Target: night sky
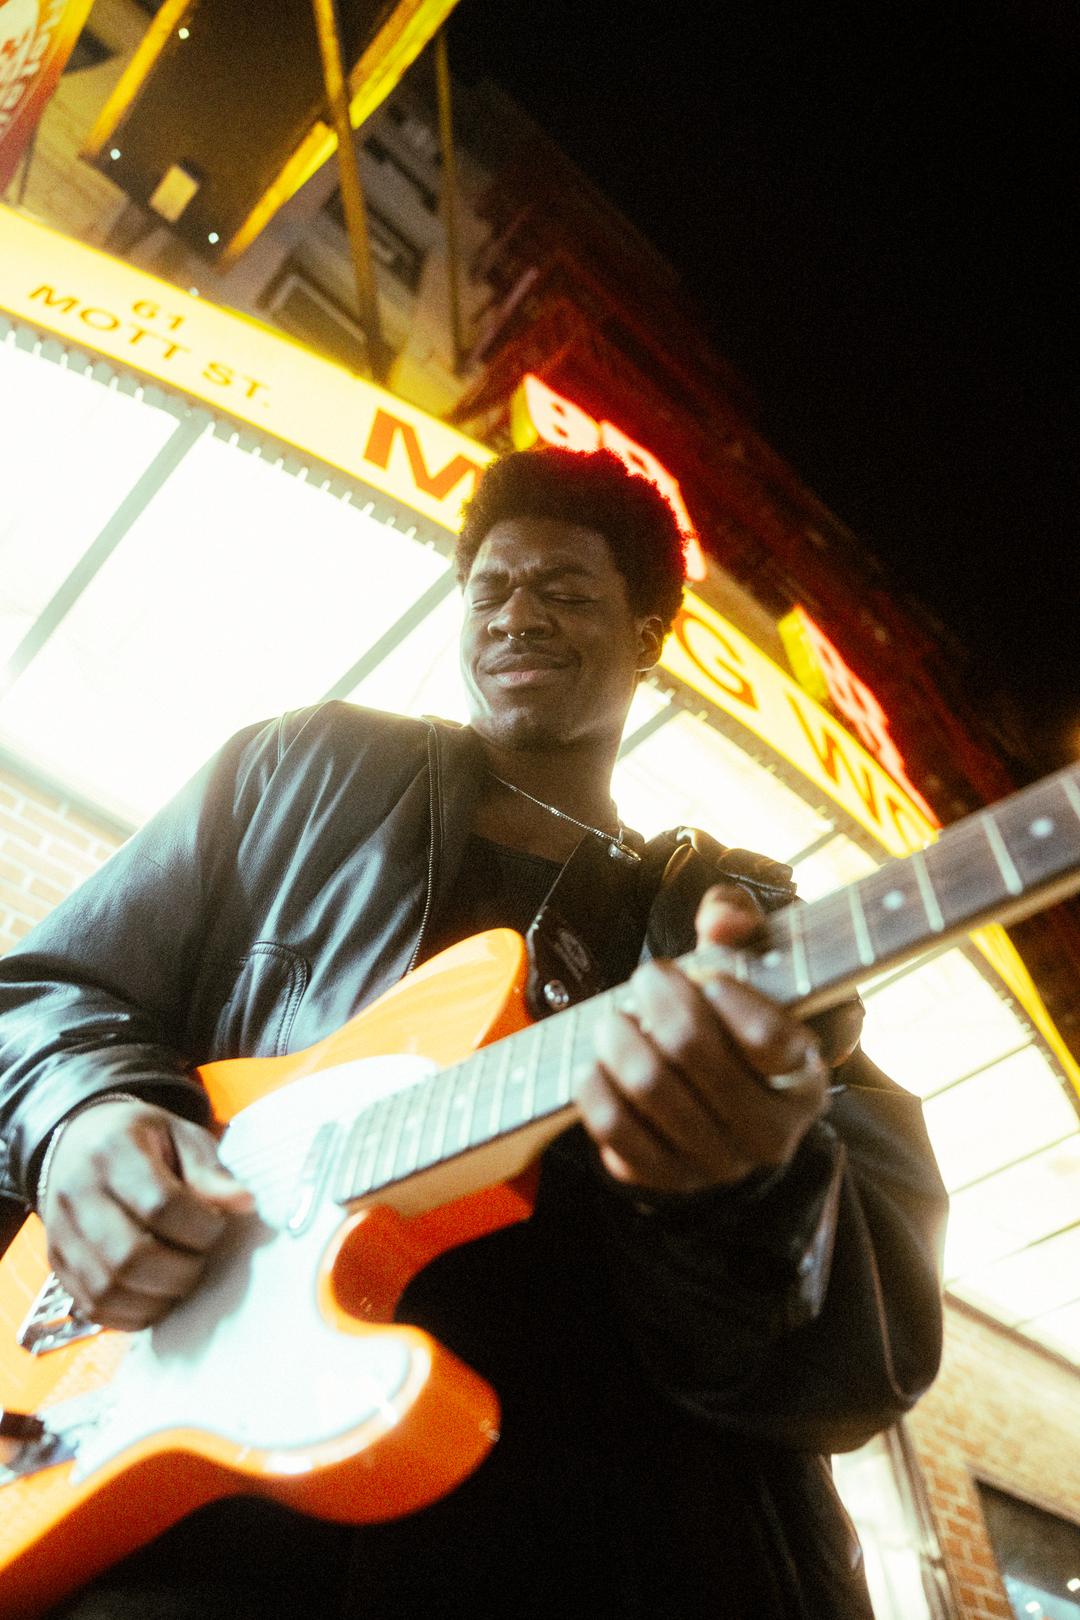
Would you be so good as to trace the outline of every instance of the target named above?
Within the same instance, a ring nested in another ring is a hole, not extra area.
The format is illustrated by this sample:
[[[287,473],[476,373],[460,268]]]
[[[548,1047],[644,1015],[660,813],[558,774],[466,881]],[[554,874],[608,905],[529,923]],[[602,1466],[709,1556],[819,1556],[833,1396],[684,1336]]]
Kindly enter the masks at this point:
[[[1048,763],[1080,752],[1080,547],[1076,469],[1076,259],[1072,251],[1080,139],[1080,25],[1069,0],[1014,0],[1008,4],[874,0],[844,6],[753,0],[730,4],[589,4],[584,0],[461,0],[451,20],[452,66],[467,81],[486,74],[513,95],[677,267],[719,349],[741,369],[760,405],[759,428],[825,501],[970,647],[987,675],[1009,688],[1030,720]]]

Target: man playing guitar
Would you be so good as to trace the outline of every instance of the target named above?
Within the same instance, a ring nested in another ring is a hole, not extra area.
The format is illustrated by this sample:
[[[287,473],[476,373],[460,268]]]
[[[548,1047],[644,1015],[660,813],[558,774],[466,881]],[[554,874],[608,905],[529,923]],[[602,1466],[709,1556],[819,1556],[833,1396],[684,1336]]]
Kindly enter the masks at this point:
[[[462,663],[472,714],[466,729],[326,704],[244,732],[105,867],[0,964],[0,1132],[6,1147],[5,1188],[38,1208],[55,1270],[86,1318],[131,1333],[161,1320],[194,1289],[226,1231],[251,1208],[251,1193],[221,1164],[194,1066],[233,1056],[275,1056],[320,1040],[450,942],[502,925],[524,932],[573,864],[586,865],[606,937],[589,945],[601,986],[631,974],[632,999],[603,1013],[575,1095],[580,1122],[545,1149],[532,1217],[439,1256],[407,1288],[398,1315],[427,1329],[497,1388],[503,1411],[499,1443],[457,1491],[405,1519],[355,1529],[245,1497],[205,1507],[54,1611],[73,1620],[253,1620],[474,1614],[869,1619],[857,1552],[822,1460],[898,1420],[935,1375],[941,1332],[936,1256],[945,1201],[916,1104],[858,1053],[858,1000],[805,1024],[748,984],[717,972],[695,982],[670,959],[698,944],[749,945],[765,911],[790,899],[787,870],[683,830],[647,845],[620,826],[609,783],[635,685],[656,663],[682,594],[682,538],[662,496],[612,457],[545,449],[506,456],[484,476],[461,533]]]

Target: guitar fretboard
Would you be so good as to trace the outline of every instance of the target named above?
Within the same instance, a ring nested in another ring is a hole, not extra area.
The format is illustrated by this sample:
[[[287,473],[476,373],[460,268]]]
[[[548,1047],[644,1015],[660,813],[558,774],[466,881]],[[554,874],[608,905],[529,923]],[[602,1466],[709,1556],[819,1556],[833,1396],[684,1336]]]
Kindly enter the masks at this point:
[[[1080,767],[1074,765],[955,825],[926,849],[888,863],[852,885],[809,904],[789,906],[770,916],[754,949],[735,951],[712,945],[679,960],[679,966],[692,978],[723,971],[808,1016],[839,1001],[859,982],[991,919],[1016,920],[1080,887]],[[334,1199],[346,1204],[573,1107],[573,1098],[593,1059],[595,1023],[611,1005],[632,1011],[633,987],[624,984],[495,1043],[413,1087],[369,1106],[355,1120],[335,1180]]]

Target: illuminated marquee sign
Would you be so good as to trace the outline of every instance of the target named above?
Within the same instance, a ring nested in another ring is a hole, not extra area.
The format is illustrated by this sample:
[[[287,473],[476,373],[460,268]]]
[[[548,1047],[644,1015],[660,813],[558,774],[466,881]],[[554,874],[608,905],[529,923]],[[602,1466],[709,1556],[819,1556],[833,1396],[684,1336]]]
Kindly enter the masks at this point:
[[[91,8],[92,0],[0,0],[0,192],[8,185],[53,92]]]
[[[884,767],[803,689],[729,622],[694,595],[689,593],[662,654],[661,667],[752,731],[868,831],[890,854],[902,856],[935,841],[939,825]],[[1031,1017],[1067,1072],[1080,1084],[1076,1065],[1040,998],[1019,955],[1001,926],[989,925],[972,932],[969,939]]]
[[[914,802],[932,825],[940,825],[932,810],[909,779],[903,757],[890,733],[888,718],[874,694],[850,668],[834,645],[800,605],[782,620],[778,627],[797,677],[813,696],[828,700],[894,780]]]
[[[527,448],[541,439],[550,444],[580,451],[607,448],[618,454],[631,471],[647,478],[659,488],[671,505],[686,540],[687,571],[691,580],[700,581],[706,577],[705,561],[697,534],[684,502],[678,482],[656,457],[607,421],[596,422],[582,409],[553,390],[534,374],[526,374],[513,398],[511,408],[511,432],[514,444],[519,448]]]
[[[861,825],[891,854],[904,855],[934,840],[936,825],[862,745],[749,639],[699,598],[689,594],[662,655],[661,666],[766,742]]]
[[[459,526],[462,503],[471,495],[480,472],[494,453],[402,400],[246,318],[227,311],[0,207],[0,307],[32,327],[54,333],[72,346],[88,348],[282,440],[388,494],[453,533]]]

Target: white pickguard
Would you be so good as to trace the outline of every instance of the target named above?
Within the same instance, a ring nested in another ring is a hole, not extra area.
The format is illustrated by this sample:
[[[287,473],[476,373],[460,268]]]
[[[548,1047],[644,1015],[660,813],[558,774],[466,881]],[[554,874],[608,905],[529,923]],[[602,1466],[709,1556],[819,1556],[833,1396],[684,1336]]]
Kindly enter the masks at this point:
[[[108,1392],[108,1411],[80,1443],[75,1475],[82,1478],[144,1437],[176,1428],[193,1428],[257,1448],[297,1450],[300,1469],[304,1447],[331,1439],[379,1415],[395,1420],[393,1402],[411,1370],[412,1356],[394,1334],[343,1334],[326,1321],[317,1307],[316,1282],[320,1259],[345,1213],[324,1192],[308,1225],[298,1237],[286,1229],[303,1166],[316,1131],[328,1121],[341,1125],[340,1139],[362,1106],[420,1081],[436,1068],[427,1058],[390,1055],[353,1061],[294,1082],[260,1099],[233,1118],[221,1142],[220,1157],[256,1196],[256,1213],[233,1220],[194,1294],[155,1326],[135,1334]]]

